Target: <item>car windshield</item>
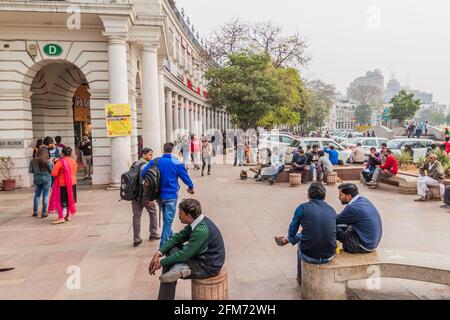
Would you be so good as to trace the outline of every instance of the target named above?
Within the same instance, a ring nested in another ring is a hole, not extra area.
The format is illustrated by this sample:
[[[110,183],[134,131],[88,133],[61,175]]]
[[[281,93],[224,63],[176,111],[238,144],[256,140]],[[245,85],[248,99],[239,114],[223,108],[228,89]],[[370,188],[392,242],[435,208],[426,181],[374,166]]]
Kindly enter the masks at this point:
[[[290,147],[297,148],[300,144],[301,142],[297,140],[293,140],[290,146]]]
[[[387,143],[387,147],[390,149],[399,149],[400,147],[404,142],[405,141],[390,141]]]

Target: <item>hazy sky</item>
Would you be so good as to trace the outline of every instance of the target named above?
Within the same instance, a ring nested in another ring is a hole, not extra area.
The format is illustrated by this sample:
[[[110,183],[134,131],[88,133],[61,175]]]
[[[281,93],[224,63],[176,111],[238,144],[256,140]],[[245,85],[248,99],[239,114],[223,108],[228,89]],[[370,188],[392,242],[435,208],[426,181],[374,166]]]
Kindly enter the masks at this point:
[[[329,83],[333,83],[339,91],[346,94],[346,88],[353,79],[364,74],[367,70],[380,69],[383,73],[386,85],[393,71],[403,86],[407,84],[408,79],[411,88],[434,93],[434,101],[450,104],[450,1],[446,0],[309,0],[175,0],[179,9],[184,8],[186,14],[202,36],[208,36],[214,28],[236,17],[252,22],[265,21],[269,20],[283,25],[285,33],[294,33],[297,29],[310,45],[307,51],[313,60],[303,74],[310,78],[319,78]]]

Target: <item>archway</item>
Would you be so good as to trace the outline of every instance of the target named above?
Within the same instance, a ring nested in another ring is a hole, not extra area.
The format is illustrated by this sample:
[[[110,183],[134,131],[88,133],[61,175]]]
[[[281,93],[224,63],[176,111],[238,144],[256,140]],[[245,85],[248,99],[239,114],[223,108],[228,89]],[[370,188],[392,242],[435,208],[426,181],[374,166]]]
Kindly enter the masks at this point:
[[[79,151],[82,135],[85,133],[91,136],[91,121],[89,85],[83,73],[78,67],[71,63],[64,61],[56,61],[45,65],[37,72],[33,79],[31,86],[32,125],[34,141],[45,138],[47,136],[53,137],[60,136],[64,145],[69,146],[74,150],[74,155],[79,163],[79,175],[78,184],[91,182],[87,180],[83,182],[86,168],[82,163],[83,156]]]

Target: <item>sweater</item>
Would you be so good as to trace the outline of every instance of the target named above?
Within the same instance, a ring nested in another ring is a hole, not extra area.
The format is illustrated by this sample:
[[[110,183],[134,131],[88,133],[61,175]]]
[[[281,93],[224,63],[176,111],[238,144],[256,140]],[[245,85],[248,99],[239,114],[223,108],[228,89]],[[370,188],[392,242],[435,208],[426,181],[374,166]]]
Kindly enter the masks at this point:
[[[328,149],[330,148],[325,148],[324,151],[326,153],[329,155],[329,159],[332,165],[337,165],[339,161],[339,154],[336,150]]]
[[[373,250],[377,248],[382,236],[382,222],[378,211],[372,203],[367,198],[359,196],[352,204],[346,206],[346,207],[337,217],[336,222],[337,226],[338,224],[352,225],[363,247],[368,250]]]
[[[183,163],[180,162],[174,155],[170,154],[164,154],[158,161],[158,168],[160,172],[160,196],[161,200],[178,199],[178,192],[180,187],[178,181],[179,178],[187,185],[189,189],[193,189],[194,187],[193,183]],[[148,169],[154,165],[155,160],[152,160],[147,164],[141,172],[141,176],[144,177]]]
[[[225,248],[222,236],[216,225],[208,218],[204,217],[202,221],[192,230],[190,225],[186,226],[182,231],[176,234],[165,243],[159,250],[163,255],[168,253],[173,248],[177,246],[183,245],[182,249],[174,254],[165,258],[161,259],[160,263],[162,267],[170,266],[179,263],[184,263],[191,259],[195,259],[200,260],[209,271],[214,274],[218,274],[220,271],[225,261]]]
[[[380,169],[387,170],[392,174],[395,175],[398,173],[398,163],[394,155],[390,154],[389,154],[384,165],[380,166]]]
[[[421,176],[428,176],[442,184],[445,178],[445,172],[443,168],[441,163],[437,160],[431,168],[430,169],[430,164],[427,160],[420,168],[420,172]]]
[[[296,210],[288,231],[288,240],[293,245],[298,243],[302,254],[315,259],[328,259],[335,255],[336,245],[336,211],[323,200],[312,200],[299,206]],[[298,233],[300,225],[302,229],[301,233]]]

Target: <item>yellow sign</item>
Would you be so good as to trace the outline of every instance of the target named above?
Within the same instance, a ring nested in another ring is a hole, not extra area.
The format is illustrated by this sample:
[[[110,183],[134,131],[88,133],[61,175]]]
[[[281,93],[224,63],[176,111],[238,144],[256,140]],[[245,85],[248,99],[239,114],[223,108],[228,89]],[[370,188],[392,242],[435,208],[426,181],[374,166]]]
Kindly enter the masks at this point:
[[[131,117],[131,108],[129,104],[106,104],[105,109],[107,128],[107,132],[109,137],[127,136],[131,135],[132,128]]]

